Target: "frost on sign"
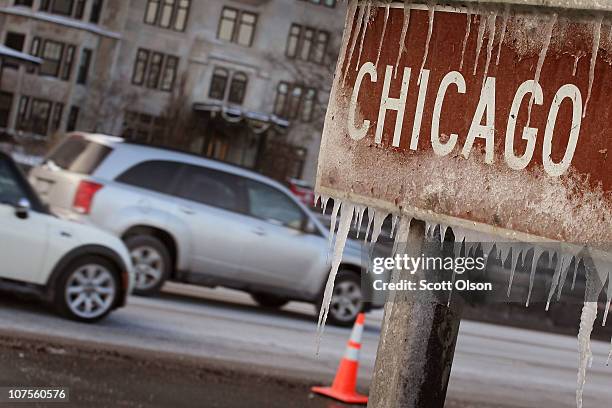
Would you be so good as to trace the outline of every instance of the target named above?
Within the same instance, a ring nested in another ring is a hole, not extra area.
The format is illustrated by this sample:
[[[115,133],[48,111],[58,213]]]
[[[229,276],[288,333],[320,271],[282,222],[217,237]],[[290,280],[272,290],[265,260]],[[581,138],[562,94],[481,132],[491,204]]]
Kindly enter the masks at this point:
[[[522,14],[510,9],[460,9],[361,2],[349,4],[347,24],[326,121],[319,161],[317,190],[320,194],[404,212],[437,222],[458,223],[489,231],[491,226],[526,234],[526,241],[535,236],[562,241],[605,245],[612,241],[612,140],[610,125],[612,118],[612,40],[610,24],[594,17],[582,18],[545,11]]]
[[[482,241],[473,231],[499,236],[501,240],[530,242],[555,241],[584,244],[598,253],[600,281],[605,282],[609,272],[612,231],[612,101],[612,25],[597,13],[540,7],[524,8],[481,6],[458,7],[362,1],[350,1],[343,41],[326,119],[319,159],[316,191],[326,204],[326,197],[336,198],[332,217],[341,214],[332,267],[319,322],[325,321],[335,275],[354,212],[361,223],[366,205],[374,242],[388,212],[403,216],[395,240],[406,240],[410,217],[447,226],[452,224],[457,240]],[[590,357],[589,337],[597,311],[596,303],[586,301],[580,324],[580,368],[577,401],[580,407],[586,367]],[[560,262],[562,269],[576,253],[570,251]],[[532,276],[541,249],[535,249]],[[509,250],[498,247],[504,260]],[[612,299],[612,284],[607,288],[608,300]]]

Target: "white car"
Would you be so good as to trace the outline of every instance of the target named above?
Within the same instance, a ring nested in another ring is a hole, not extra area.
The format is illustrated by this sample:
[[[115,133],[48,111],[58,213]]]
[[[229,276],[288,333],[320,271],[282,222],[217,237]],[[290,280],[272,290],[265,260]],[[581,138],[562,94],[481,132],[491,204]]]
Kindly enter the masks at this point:
[[[83,322],[94,322],[100,320],[113,310],[124,305],[133,285],[133,273],[129,253],[121,240],[107,233],[92,227],[60,219],[49,213],[11,158],[0,151],[0,289],[36,294],[52,303],[60,313],[66,317]]]

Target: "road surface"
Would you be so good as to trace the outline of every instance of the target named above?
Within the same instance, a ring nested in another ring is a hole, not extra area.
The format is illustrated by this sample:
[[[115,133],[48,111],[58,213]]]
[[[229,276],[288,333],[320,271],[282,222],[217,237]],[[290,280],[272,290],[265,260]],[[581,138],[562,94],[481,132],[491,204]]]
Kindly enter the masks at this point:
[[[252,396],[252,406],[271,406],[269,401],[256,398],[257,390],[263,397],[267,386],[281,398],[292,398],[293,406],[321,406],[322,400],[308,395],[308,385],[329,382],[343,353],[350,330],[327,326],[321,345],[319,357],[315,357],[315,318],[312,306],[293,302],[279,312],[256,308],[247,295],[235,291],[206,289],[185,285],[169,284],[159,298],[131,298],[129,306],[118,311],[98,325],[84,325],[64,320],[56,316],[40,303],[3,296],[0,302],[0,351],[4,356],[0,362],[6,379],[7,367],[29,367],[30,376],[42,367],[56,367],[70,383],[79,378],[85,383],[114,370],[122,370],[113,378],[117,385],[104,395],[109,398],[126,392],[120,386],[121,374],[133,378],[145,376],[152,385],[166,378],[166,369],[178,388],[194,384],[211,384],[210,377],[226,371],[233,380],[226,383],[217,379],[214,392],[204,393],[214,407],[219,398],[242,400],[248,396],[230,393],[232,381],[237,385],[235,389]],[[576,339],[572,337],[465,321],[461,328],[449,389],[449,407],[574,407],[577,362]],[[612,405],[612,368],[605,366],[609,345],[604,342],[593,342],[594,361],[588,377],[585,394],[585,407],[607,407]],[[373,369],[382,313],[378,311],[368,314],[361,359],[360,386],[366,392]],[[98,374],[86,368],[90,359],[97,360]],[[197,376],[192,375],[203,367],[221,367]],[[144,398],[142,389],[131,396],[132,402]],[[187,372],[182,385],[180,372]],[[41,344],[33,353],[31,344]],[[52,378],[54,370],[47,368],[47,373]],[[185,402],[194,402],[186,393]],[[38,375],[37,384],[44,379]]]

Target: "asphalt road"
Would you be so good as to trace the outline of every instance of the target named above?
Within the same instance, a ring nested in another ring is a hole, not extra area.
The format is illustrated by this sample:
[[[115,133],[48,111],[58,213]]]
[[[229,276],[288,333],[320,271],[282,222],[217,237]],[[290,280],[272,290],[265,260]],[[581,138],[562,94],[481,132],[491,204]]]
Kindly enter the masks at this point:
[[[57,318],[42,304],[4,296],[0,301],[0,385],[11,378],[42,385],[46,377],[80,387],[80,398],[93,394],[102,406],[109,406],[115,397],[125,406],[162,406],[170,398],[176,398],[176,406],[275,406],[330,406],[327,401],[309,395],[308,385],[329,382],[343,352],[350,330],[327,327],[322,341],[319,357],[315,356],[315,316],[311,305],[292,303],[279,312],[254,307],[248,296],[234,291],[205,289],[181,285],[169,285],[160,298],[132,298],[129,305],[98,325],[84,325]],[[472,322],[463,321],[449,388],[449,407],[574,407],[577,357],[575,337],[558,335]],[[612,368],[605,366],[609,344],[602,342],[593,342],[594,361],[588,377],[585,394],[585,407],[606,407],[612,405]],[[366,391],[373,369],[382,313],[374,312],[367,316],[360,375],[360,387]],[[98,378],[109,387],[96,386]],[[133,393],[130,384],[141,384]]]

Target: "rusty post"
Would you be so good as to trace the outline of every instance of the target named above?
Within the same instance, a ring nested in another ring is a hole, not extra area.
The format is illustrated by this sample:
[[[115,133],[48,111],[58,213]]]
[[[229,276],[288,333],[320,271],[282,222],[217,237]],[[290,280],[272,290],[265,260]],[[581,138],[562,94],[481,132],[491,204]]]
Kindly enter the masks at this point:
[[[397,291],[385,306],[385,316],[380,339],[368,406],[379,408],[443,408],[460,324],[461,306],[459,302],[454,302],[447,308],[447,299],[433,292],[419,292]],[[413,258],[422,255],[433,256],[440,253],[440,243],[426,240],[424,222],[413,222],[408,240],[406,253]],[[401,271],[398,279],[414,279],[409,276],[409,271]],[[418,271],[415,276],[423,275],[423,271]]]

